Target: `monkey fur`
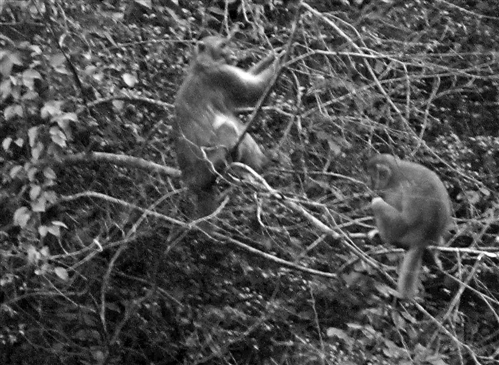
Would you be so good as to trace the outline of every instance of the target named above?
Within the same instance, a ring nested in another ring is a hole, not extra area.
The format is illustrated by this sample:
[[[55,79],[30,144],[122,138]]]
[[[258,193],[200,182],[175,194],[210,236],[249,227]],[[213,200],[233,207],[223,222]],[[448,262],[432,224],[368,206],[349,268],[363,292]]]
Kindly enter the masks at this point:
[[[253,106],[264,92],[276,71],[276,58],[273,54],[265,58],[247,71],[232,65],[227,39],[216,36],[209,36],[200,41],[186,76],[176,95],[175,103],[176,117],[174,128],[176,135],[176,153],[183,180],[197,198],[198,217],[209,215],[217,208],[217,190],[215,184],[217,176],[229,162],[234,161],[245,163],[257,171],[262,171],[268,159],[250,134],[246,134],[235,153],[231,154],[245,125],[235,116],[236,108]]]
[[[407,249],[400,270],[398,284],[398,292],[400,297],[404,299],[412,299],[417,291],[418,279],[422,264],[422,259],[427,246],[440,244],[443,236],[451,221],[451,206],[449,197],[446,189],[442,182],[434,172],[419,164],[401,160],[396,157],[386,154],[380,154],[371,158],[367,165],[371,188],[377,192],[380,196],[373,199],[371,205],[378,230],[383,241]]]

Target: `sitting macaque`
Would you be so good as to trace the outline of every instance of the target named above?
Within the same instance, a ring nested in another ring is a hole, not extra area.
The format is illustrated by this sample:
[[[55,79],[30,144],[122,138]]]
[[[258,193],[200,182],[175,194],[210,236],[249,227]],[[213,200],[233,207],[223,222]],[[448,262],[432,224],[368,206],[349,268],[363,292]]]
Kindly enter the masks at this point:
[[[216,36],[209,36],[200,41],[186,76],[175,98],[176,120],[173,128],[176,133],[176,153],[183,180],[191,191],[196,195],[197,201],[198,217],[203,217],[215,211],[217,207],[218,193],[215,185],[217,176],[229,162],[241,162],[260,172],[267,162],[267,158],[250,134],[246,133],[243,139],[235,151],[233,151],[245,125],[235,115],[237,108],[253,106],[262,95],[276,72],[277,67],[276,56],[270,55],[246,71],[231,64],[231,52],[228,46],[229,40]]]
[[[400,270],[398,284],[398,292],[400,297],[404,299],[412,299],[417,291],[419,273],[422,265],[422,260],[427,246],[440,244],[451,221],[451,203],[445,186],[434,172],[419,164],[401,160],[388,154],[381,154],[370,159],[367,166],[371,188],[381,196],[373,198],[371,204],[377,228],[383,241],[407,249]]]

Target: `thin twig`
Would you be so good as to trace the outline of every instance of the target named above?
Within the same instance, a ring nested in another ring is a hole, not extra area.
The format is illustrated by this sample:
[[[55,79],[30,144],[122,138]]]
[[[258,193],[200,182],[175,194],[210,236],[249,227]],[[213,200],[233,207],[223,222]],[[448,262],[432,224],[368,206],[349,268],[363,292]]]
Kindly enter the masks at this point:
[[[300,15],[301,1],[300,4],[296,7],[296,11],[294,21],[293,21],[291,33],[285,48],[283,52],[284,54],[280,63],[277,69],[270,82],[267,86],[262,95],[256,104],[244,128],[231,152],[236,151],[238,147],[244,138],[247,132],[250,127],[254,122],[263,105],[274,86],[283,69],[286,62],[290,55],[293,42],[295,36]]]

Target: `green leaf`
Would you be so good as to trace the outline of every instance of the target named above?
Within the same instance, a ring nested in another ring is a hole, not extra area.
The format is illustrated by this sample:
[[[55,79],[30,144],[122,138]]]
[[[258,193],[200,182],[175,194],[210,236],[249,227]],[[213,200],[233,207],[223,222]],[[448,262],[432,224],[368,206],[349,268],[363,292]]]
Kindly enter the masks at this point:
[[[52,168],[50,167],[46,167],[43,171],[44,176],[48,179],[52,180],[56,179],[56,174]]]
[[[37,264],[37,263],[41,257],[40,253],[37,250],[33,245],[29,244],[28,245],[26,250],[27,256],[27,262],[33,265]]]
[[[67,225],[62,222],[58,221],[52,221],[51,223],[55,226],[57,226],[62,227],[67,229],[68,228]]]
[[[138,81],[136,77],[133,75],[129,73],[126,73],[122,75],[122,79],[123,79],[127,86],[132,87],[134,87]]]
[[[31,207],[33,212],[45,212],[46,210],[46,208],[47,202],[44,196],[42,195],[35,201],[31,203]]]
[[[60,227],[51,225],[53,226],[51,226],[48,227],[48,232],[52,234],[53,236],[60,237]]]
[[[12,178],[15,178],[18,173],[23,169],[23,167],[19,165],[15,166],[10,170],[9,176]]]
[[[2,143],[2,146],[5,151],[9,151],[8,150],[12,141],[12,138],[10,137],[8,137],[4,139]]]
[[[16,116],[23,117],[24,115],[23,109],[21,105],[15,104],[8,106],[4,111],[4,116],[7,121],[8,121],[16,117]]]
[[[152,9],[152,1],[150,0],[134,0],[134,2],[150,9]]]
[[[113,100],[112,105],[113,103],[113,105],[116,109],[116,110],[120,111],[123,110],[124,104],[125,103],[121,100]]]
[[[46,236],[48,232],[48,227],[44,225],[42,225],[38,227],[38,232],[39,234],[42,238]]]
[[[66,59],[63,53],[58,53],[51,56],[49,62],[51,66],[55,68],[61,66],[66,60]]]
[[[34,160],[38,160],[40,157],[43,151],[44,147],[43,143],[39,142],[38,142],[35,147],[32,148],[31,153],[32,156]]]
[[[41,191],[41,186],[37,185],[35,185],[31,187],[29,195],[31,200],[35,200],[40,194],[42,190]]]
[[[19,147],[23,147],[24,145],[24,139],[22,138],[18,138],[13,142]]]
[[[33,127],[28,130],[29,143],[32,148],[34,146],[37,139],[38,133],[38,127]]]
[[[54,126],[55,127],[51,127],[50,130],[51,139],[53,142],[61,147],[66,147],[66,136],[59,128]]]
[[[22,228],[26,227],[27,224],[31,216],[31,211],[26,207],[20,207],[15,211],[14,216],[14,223],[16,226],[20,226]]]
[[[53,204],[55,204],[57,200],[57,194],[52,190],[48,190],[44,192],[45,199],[50,203]]]
[[[59,101],[52,100],[45,103],[41,110],[41,116],[44,120],[52,116],[57,116],[61,114],[62,113],[61,108],[63,102]]]
[[[34,88],[34,80],[37,79],[41,79],[41,76],[39,72],[35,70],[31,69],[28,69],[23,72],[22,76],[23,80],[23,85],[24,85],[31,90],[35,89]]]
[[[68,273],[66,269],[62,267],[55,267],[54,269],[54,273],[60,278],[65,281],[66,281],[70,278],[69,277]]]
[[[8,79],[3,80],[0,83],[0,95],[2,99],[3,100],[4,100],[11,95],[12,91],[12,84],[10,78],[6,78]]]

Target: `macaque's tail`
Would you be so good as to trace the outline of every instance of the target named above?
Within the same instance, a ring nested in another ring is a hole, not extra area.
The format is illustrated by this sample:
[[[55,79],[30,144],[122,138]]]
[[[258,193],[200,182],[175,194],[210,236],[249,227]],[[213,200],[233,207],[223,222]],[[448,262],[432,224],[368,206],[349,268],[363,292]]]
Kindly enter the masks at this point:
[[[417,290],[419,275],[421,270],[422,264],[422,259],[424,251],[424,248],[418,248],[413,248],[408,250],[405,255],[400,269],[398,283],[398,290],[399,296],[403,299],[413,299],[416,294]]]

